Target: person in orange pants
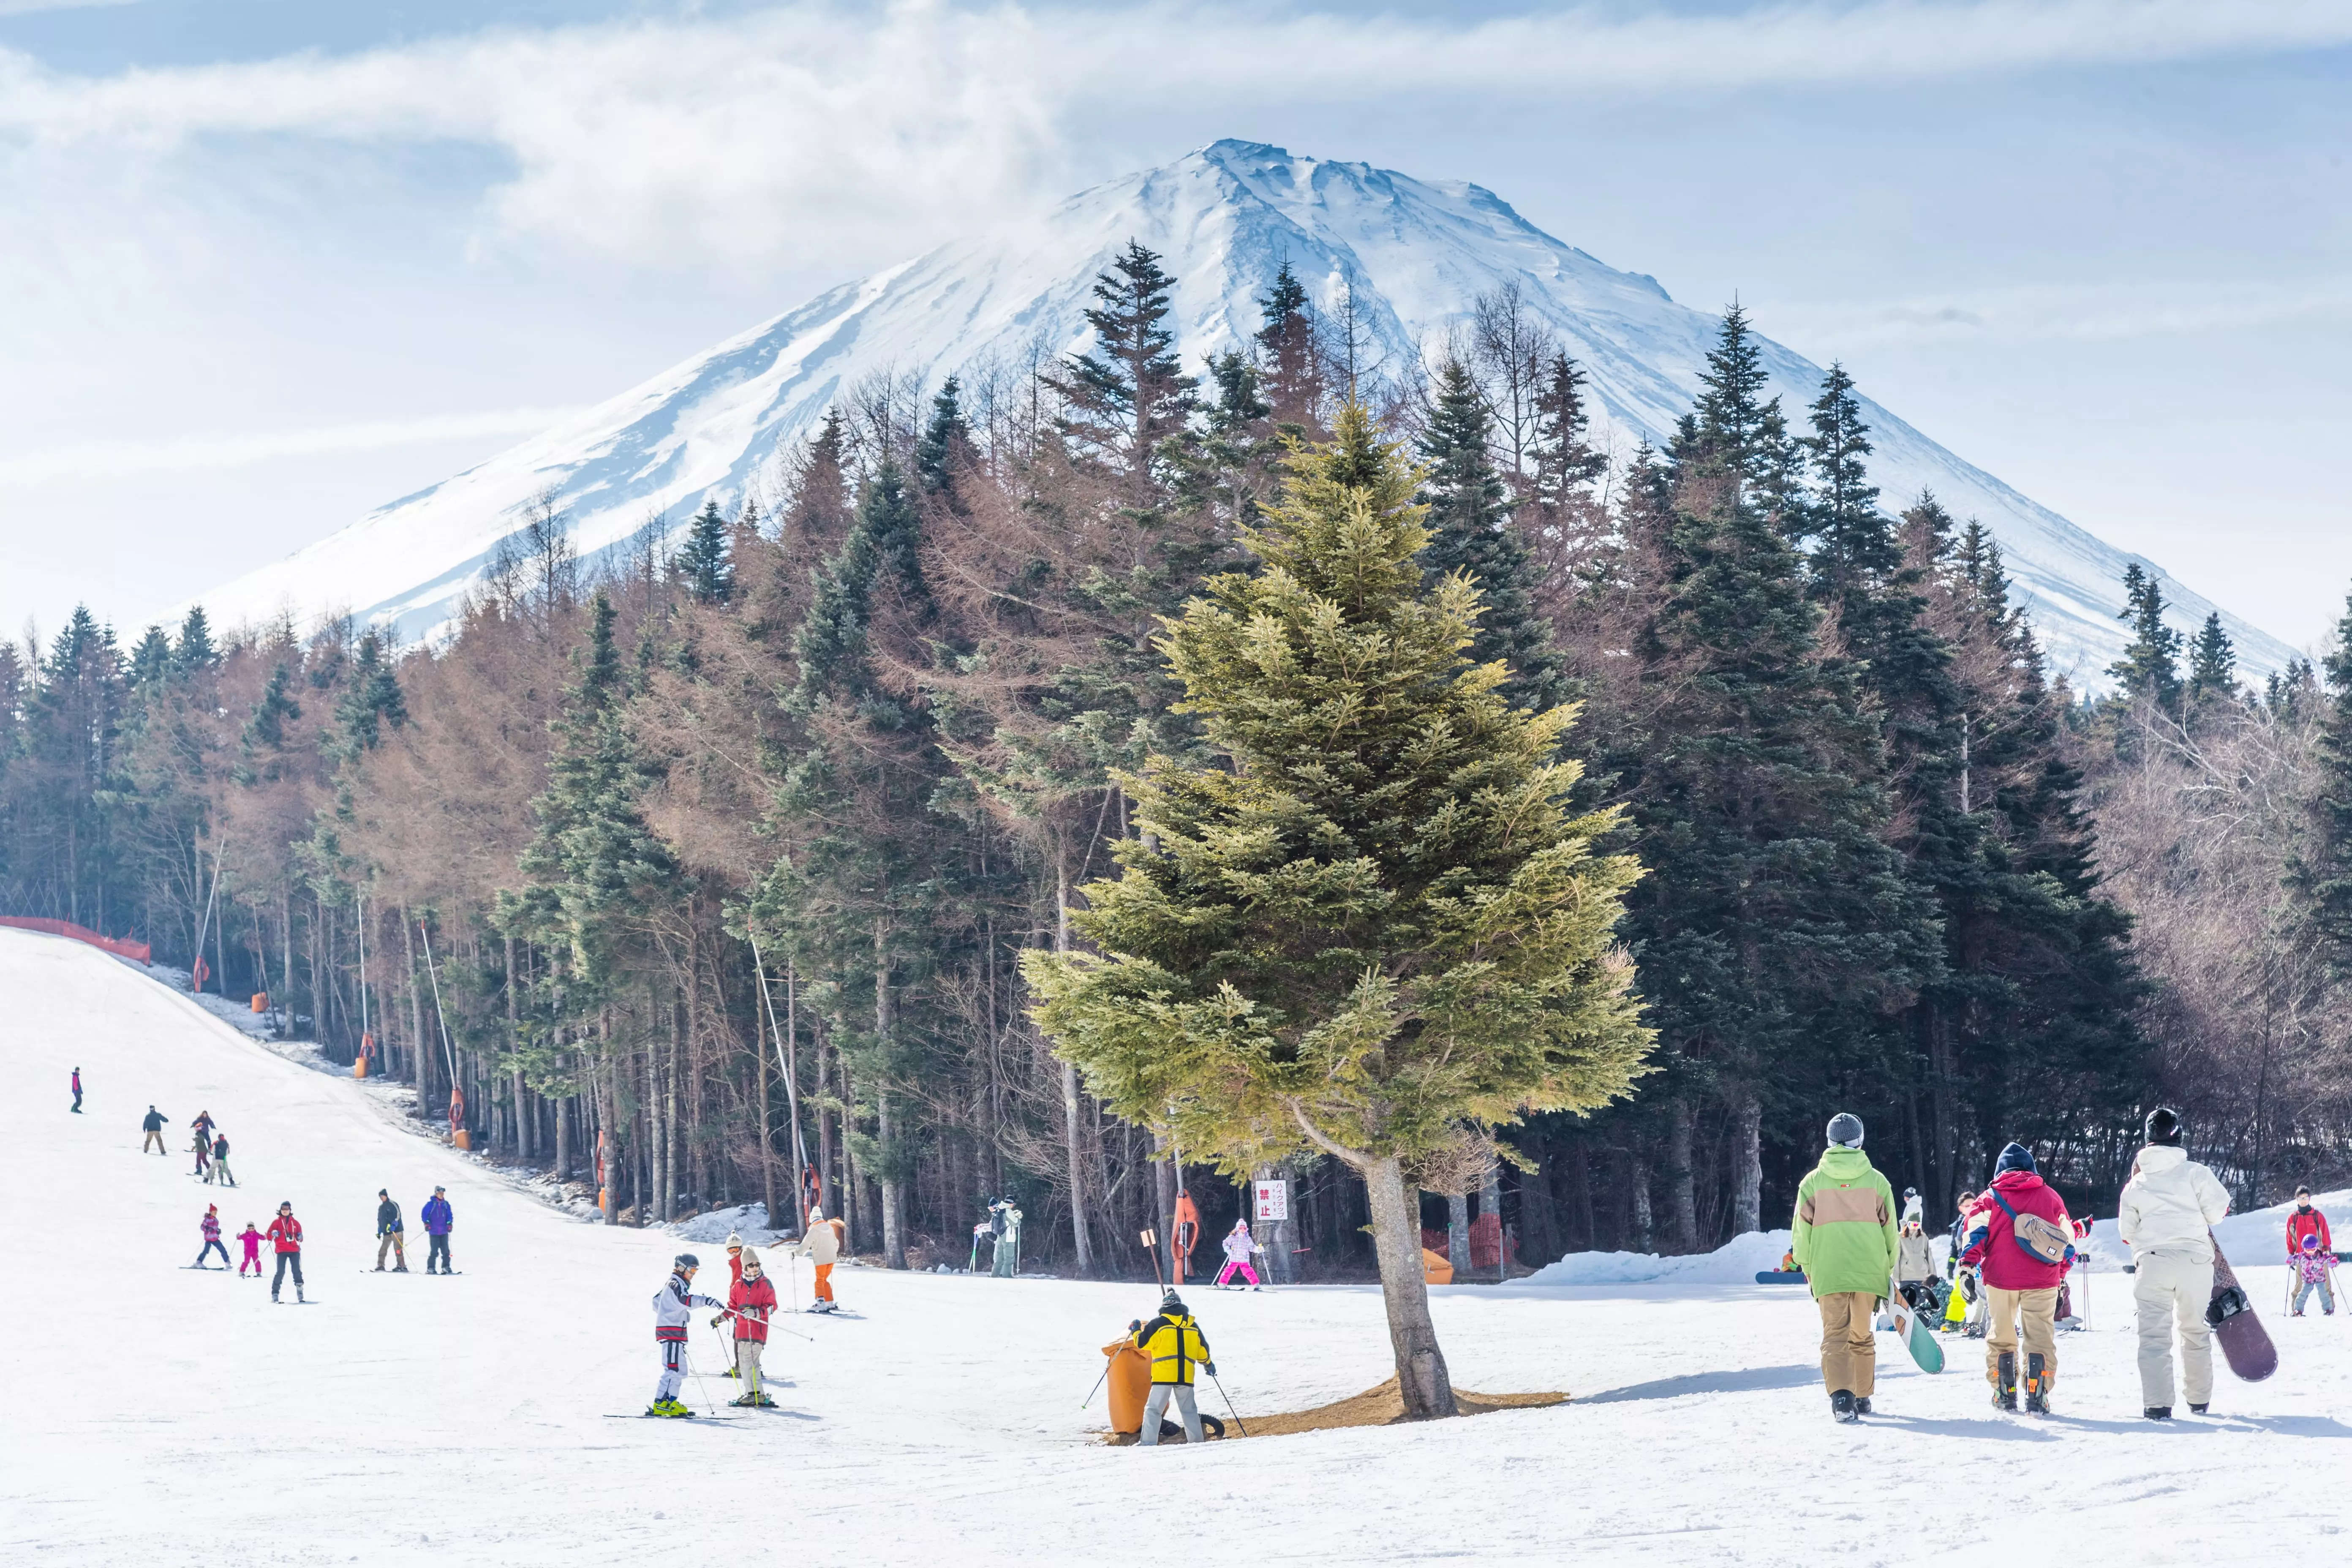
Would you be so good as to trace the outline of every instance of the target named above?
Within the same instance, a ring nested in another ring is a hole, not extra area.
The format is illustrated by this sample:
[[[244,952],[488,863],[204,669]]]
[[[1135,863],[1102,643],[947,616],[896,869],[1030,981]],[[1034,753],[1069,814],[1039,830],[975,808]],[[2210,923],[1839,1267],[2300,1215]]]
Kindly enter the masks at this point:
[[[818,1208],[811,1206],[803,1237],[795,1249],[797,1255],[810,1258],[814,1265],[814,1302],[810,1310],[825,1313],[838,1309],[830,1284],[830,1275],[840,1256],[845,1228],[838,1221],[828,1221]]]
[[[1181,1286],[1185,1280],[1190,1254],[1198,1240],[1201,1215],[1187,1189],[1180,1189],[1175,1206],[1171,1247],[1175,1285]]]

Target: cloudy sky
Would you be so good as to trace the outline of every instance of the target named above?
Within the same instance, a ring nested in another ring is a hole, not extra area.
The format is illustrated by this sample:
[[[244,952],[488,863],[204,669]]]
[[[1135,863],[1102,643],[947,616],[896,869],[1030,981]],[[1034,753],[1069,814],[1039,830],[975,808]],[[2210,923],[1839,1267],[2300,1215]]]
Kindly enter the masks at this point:
[[[1869,392],[1952,449],[2294,643],[2321,640],[2352,587],[2352,521],[2339,469],[2352,444],[2352,0],[1801,0],[1789,4],[1053,5],[654,4],[626,1],[0,0],[0,627],[49,629],[79,600],[123,626],[294,548],[835,283],[958,232],[1228,134],[1490,186],[1541,226],[1701,306],[1740,298],[1765,331],[1819,362],[1842,356]]]

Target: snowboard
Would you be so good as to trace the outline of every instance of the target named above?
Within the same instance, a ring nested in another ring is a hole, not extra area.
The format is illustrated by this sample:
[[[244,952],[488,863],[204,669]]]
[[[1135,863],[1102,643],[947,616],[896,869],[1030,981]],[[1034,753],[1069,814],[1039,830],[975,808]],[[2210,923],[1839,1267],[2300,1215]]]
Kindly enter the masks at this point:
[[[1903,1297],[1891,1278],[1886,1306],[1895,1331],[1901,1337],[1911,1358],[1923,1372],[1937,1374],[1944,1370],[1945,1361],[1942,1347],[1934,1331]]]
[[[1759,1284],[1791,1284],[1803,1283],[1807,1277],[1801,1271],[1765,1270],[1757,1272],[1755,1281]]]
[[[2277,1351],[2216,1240],[2213,1246],[2214,1280],[2212,1297],[2205,1313],[2231,1371],[2242,1381],[2258,1382],[2271,1376],[2277,1369]]]

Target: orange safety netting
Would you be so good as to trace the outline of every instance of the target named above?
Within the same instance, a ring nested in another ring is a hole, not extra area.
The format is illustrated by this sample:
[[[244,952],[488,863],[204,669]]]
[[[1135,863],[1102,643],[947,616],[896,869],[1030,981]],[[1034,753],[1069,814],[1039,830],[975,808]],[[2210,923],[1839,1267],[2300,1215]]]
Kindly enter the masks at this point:
[[[0,916],[0,927],[27,930],[77,940],[143,964],[151,963],[151,948],[147,943],[107,937],[70,922],[41,918]]]

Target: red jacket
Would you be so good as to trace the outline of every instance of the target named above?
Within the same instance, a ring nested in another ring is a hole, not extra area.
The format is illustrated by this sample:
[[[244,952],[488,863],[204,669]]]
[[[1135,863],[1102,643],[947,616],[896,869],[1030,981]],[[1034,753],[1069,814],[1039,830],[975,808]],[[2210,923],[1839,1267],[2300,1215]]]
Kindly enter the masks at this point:
[[[767,1317],[778,1305],[774,1289],[763,1273],[759,1279],[748,1281],[739,1279],[731,1286],[728,1305],[734,1313],[734,1338],[765,1343],[768,1338]]]
[[[1961,1262],[1981,1266],[1981,1278],[1986,1285],[2009,1291],[2057,1288],[2064,1279],[2067,1265],[2042,1263],[2015,1240],[2011,1214],[1998,1202],[1990,1201],[1980,1209]],[[2036,1214],[2071,1233],[2071,1222],[2061,1197],[2034,1173],[2021,1170],[2003,1173],[1994,1179],[1991,1189],[2019,1215]]]
[[[2316,1235],[2319,1239],[2319,1250],[2324,1253],[2333,1251],[2329,1229],[2324,1215],[2315,1207],[2307,1211],[2291,1210],[2287,1218],[2285,1231],[2286,1248],[2291,1257],[2300,1255],[2305,1235]]]
[[[273,1241],[275,1251],[279,1254],[298,1254],[300,1250],[302,1229],[299,1221],[289,1215],[274,1218],[266,1234]]]

